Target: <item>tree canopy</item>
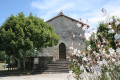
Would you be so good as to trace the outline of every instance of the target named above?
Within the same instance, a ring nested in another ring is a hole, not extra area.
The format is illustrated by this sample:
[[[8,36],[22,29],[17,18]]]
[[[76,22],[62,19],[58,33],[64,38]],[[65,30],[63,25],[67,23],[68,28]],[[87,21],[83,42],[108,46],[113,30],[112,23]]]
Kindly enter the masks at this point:
[[[59,41],[59,36],[55,33],[53,33],[54,29],[53,26],[50,25],[44,22],[45,21],[37,17],[32,15],[32,13],[27,17],[25,17],[25,16],[21,11],[17,16],[11,15],[3,24],[0,28],[0,40],[1,50],[12,50],[23,49],[28,50],[32,48],[38,49],[49,46],[53,46],[57,44]]]
[[[9,54],[12,55],[16,54],[17,51],[18,53],[21,48],[24,52],[23,56],[24,55],[25,55],[27,50],[35,49],[37,50],[47,47],[51,47],[57,45],[59,41],[59,36],[55,33],[54,32],[54,28],[53,26],[48,24],[44,22],[45,21],[41,19],[36,16],[33,16],[31,12],[27,18],[23,13],[24,12],[21,12],[16,15],[17,16],[12,15],[8,18],[7,19],[1,26],[0,29],[0,47],[1,45],[0,51],[6,51],[8,55]]]

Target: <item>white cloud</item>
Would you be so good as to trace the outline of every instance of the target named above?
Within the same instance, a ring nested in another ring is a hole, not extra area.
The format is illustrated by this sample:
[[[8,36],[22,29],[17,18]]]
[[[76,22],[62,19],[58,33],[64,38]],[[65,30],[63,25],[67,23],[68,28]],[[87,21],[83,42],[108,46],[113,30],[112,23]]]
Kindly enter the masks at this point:
[[[63,0],[52,0],[50,1],[44,0],[42,1],[33,1],[31,4],[31,8],[34,9],[38,9],[38,11],[37,15],[41,17],[42,19],[43,17],[45,21],[46,20],[51,19],[49,18],[55,16],[62,10],[63,11],[70,10],[73,6],[74,8],[74,4],[70,2],[67,3]]]
[[[104,18],[102,15],[101,9],[104,8],[105,8],[110,15],[114,15],[120,17],[120,0],[96,0],[98,1],[94,0],[49,0],[51,1],[45,0],[36,0],[38,1],[33,1],[31,4],[31,8],[33,9],[37,9],[38,13],[37,11],[37,16],[38,16],[44,19],[45,21],[55,16],[62,10],[65,15],[66,15],[73,18],[79,20],[77,19],[82,18],[83,22],[86,22],[86,19],[88,19],[90,26],[90,28],[86,34],[85,32],[85,36],[87,37],[87,39],[89,38],[91,34],[91,29],[93,32],[93,28],[94,28],[96,32],[96,30],[99,23],[98,22],[105,20],[105,16]]]
[[[90,26],[91,24],[91,28],[96,28],[96,27],[99,21],[100,22],[102,20],[106,19],[102,17],[101,13],[101,9],[104,8],[112,15],[115,15],[120,17],[120,7],[119,3],[120,5],[120,0],[115,0],[117,1],[111,0],[108,1],[104,0],[96,0],[98,1],[94,0],[74,0],[76,1],[72,0],[49,0],[51,1],[45,0],[36,0],[38,1],[33,1],[31,4],[31,8],[33,9],[37,9],[38,11],[37,16],[44,18],[46,20],[47,20],[53,17],[54,16],[55,16],[62,10],[65,15],[69,16],[76,19],[82,18],[84,20],[88,19],[89,21]]]
[[[61,10],[65,10],[64,11],[73,7],[74,7],[74,4],[72,3],[67,3],[63,5],[56,10],[58,12],[60,12]]]

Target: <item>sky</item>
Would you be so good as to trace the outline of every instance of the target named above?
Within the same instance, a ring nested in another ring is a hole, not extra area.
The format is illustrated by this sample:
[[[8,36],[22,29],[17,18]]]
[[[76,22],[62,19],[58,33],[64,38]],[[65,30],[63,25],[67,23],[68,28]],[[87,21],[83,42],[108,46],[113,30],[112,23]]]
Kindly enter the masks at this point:
[[[11,14],[16,15],[20,12],[22,12],[27,16],[28,16],[30,12],[31,12],[38,17],[39,17],[45,20],[45,21],[50,19],[57,15],[61,11],[66,15],[77,20],[82,19],[85,24],[87,19],[88,21],[89,26],[90,24],[90,29],[97,29],[99,22],[105,19],[102,14],[101,9],[104,8],[107,12],[108,14],[113,15],[120,17],[120,0],[1,0],[0,3],[0,27]]]

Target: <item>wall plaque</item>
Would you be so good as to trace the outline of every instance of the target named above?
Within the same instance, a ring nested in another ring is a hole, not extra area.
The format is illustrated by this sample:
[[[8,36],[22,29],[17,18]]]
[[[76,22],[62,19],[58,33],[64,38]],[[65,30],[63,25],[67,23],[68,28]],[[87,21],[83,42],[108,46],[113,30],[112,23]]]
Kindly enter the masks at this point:
[[[39,64],[39,58],[34,58],[34,64]]]

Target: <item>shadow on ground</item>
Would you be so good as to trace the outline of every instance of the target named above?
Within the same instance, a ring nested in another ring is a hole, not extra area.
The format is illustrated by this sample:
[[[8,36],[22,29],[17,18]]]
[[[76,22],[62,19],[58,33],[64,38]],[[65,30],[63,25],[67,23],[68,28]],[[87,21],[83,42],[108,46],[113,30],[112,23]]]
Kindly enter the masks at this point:
[[[13,76],[22,76],[31,75],[42,74],[44,72],[30,70],[28,71],[27,69],[26,71],[20,70],[2,70],[4,71],[0,71],[0,77],[4,77]]]

